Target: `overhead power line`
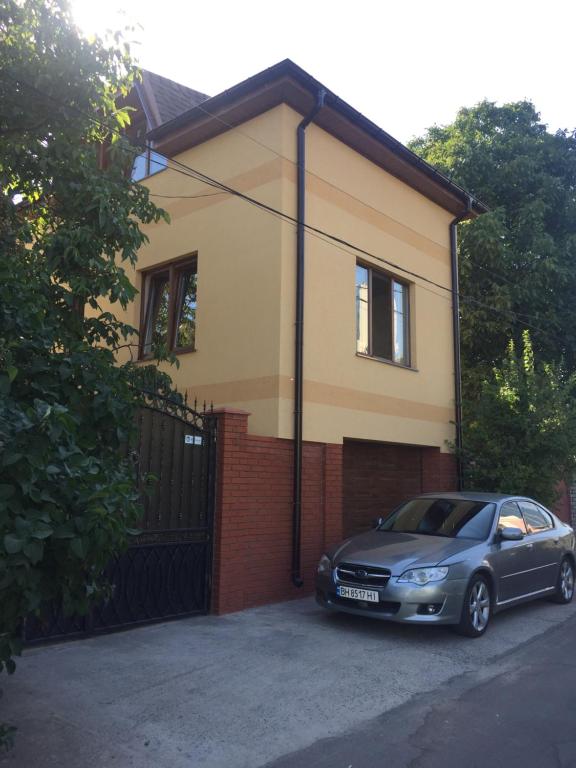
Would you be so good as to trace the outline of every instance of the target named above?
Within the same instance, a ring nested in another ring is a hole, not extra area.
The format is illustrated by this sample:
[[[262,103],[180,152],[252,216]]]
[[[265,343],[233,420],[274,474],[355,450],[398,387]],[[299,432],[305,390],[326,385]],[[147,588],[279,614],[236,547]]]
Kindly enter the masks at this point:
[[[174,199],[190,199],[213,196],[226,193],[239,198],[295,226],[299,224],[298,219],[288,214],[239,191],[220,181],[174,158],[165,158],[169,164],[168,169],[220,190],[218,193],[195,195],[162,195],[158,193],[149,193],[153,196]],[[322,229],[304,222],[303,226],[310,234],[347,252],[353,252],[361,254],[445,292],[451,296],[444,296],[420,283],[420,287],[428,290],[436,296],[450,300],[454,293],[453,289],[376,254]],[[15,77],[8,72],[2,72],[14,82],[26,87],[45,99],[64,109],[72,109],[97,125],[122,139],[126,139],[126,135],[116,128],[97,118],[78,107],[46,93],[19,77]],[[565,340],[537,326],[527,323],[522,317],[534,318],[529,315],[522,315],[512,310],[504,310],[458,292],[458,297],[464,302],[473,303],[509,317],[513,316],[522,325],[563,344]],[[140,155],[144,149],[148,151],[156,151],[151,144],[145,142],[137,147],[122,145],[121,150],[136,156]],[[256,139],[255,141],[276,154],[276,151]],[[236,128],[214,115],[211,115],[232,128]],[[373,209],[384,215],[380,210]],[[212,114],[204,109],[207,114]]]

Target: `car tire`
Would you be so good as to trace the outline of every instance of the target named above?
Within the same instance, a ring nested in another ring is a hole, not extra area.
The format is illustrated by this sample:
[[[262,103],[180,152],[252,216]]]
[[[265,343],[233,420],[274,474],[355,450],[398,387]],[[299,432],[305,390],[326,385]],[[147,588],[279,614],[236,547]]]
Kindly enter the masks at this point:
[[[566,556],[561,562],[556,585],[556,591],[552,598],[552,601],[559,604],[567,604],[571,602],[574,596],[575,576],[575,570],[573,562]]]
[[[486,578],[480,574],[473,576],[468,585],[464,598],[460,622],[454,628],[458,634],[472,638],[480,637],[486,632],[492,615],[492,598],[489,584]]]

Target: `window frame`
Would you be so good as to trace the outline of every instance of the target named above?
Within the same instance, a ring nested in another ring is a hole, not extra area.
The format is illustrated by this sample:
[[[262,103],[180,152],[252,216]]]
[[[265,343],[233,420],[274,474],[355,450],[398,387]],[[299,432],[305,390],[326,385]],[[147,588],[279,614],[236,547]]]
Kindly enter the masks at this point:
[[[354,268],[360,267],[367,270],[368,276],[368,296],[367,300],[368,330],[368,352],[359,352],[357,346],[358,341],[357,336],[358,329],[356,326],[356,352],[357,356],[382,362],[403,368],[413,370],[412,333],[411,283],[400,278],[395,274],[386,270],[376,268],[371,264],[358,259]],[[394,283],[403,286],[405,299],[404,326],[404,344],[406,352],[404,362],[397,361],[393,358],[388,358],[373,354],[372,304],[373,306],[372,293],[373,272],[386,277],[390,280],[390,319],[392,355],[394,355],[395,321],[394,298]],[[358,317],[355,309],[356,322],[358,322]],[[358,299],[355,294],[355,306]]]
[[[196,351],[196,333],[194,333],[194,344],[179,347],[175,344],[177,331],[176,322],[179,279],[180,275],[192,268],[197,278],[198,272],[197,251],[183,256],[170,260],[141,271],[141,294],[138,360],[150,360],[154,358],[152,353],[145,353],[146,339],[148,323],[148,304],[151,284],[154,279],[164,273],[168,273],[168,306],[167,349],[174,354],[182,354]],[[196,316],[194,326],[196,331]]]

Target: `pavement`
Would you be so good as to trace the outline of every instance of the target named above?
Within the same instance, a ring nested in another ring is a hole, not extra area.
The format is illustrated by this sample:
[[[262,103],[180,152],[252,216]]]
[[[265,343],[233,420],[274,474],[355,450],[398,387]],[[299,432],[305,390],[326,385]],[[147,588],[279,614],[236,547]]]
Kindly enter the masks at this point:
[[[310,598],[219,617],[197,617],[89,639],[27,650],[14,676],[0,680],[4,695],[0,703],[0,720],[18,726],[15,749],[0,759],[0,768],[263,768],[427,768],[465,765],[469,768],[576,766],[576,695],[576,655],[572,644],[576,631],[576,603],[565,607],[540,601],[499,614],[483,638],[472,640],[460,637],[445,628],[405,626],[322,611]],[[523,762],[514,762],[518,745],[531,747]],[[498,762],[502,744],[508,761]],[[528,714],[539,727],[528,724]]]

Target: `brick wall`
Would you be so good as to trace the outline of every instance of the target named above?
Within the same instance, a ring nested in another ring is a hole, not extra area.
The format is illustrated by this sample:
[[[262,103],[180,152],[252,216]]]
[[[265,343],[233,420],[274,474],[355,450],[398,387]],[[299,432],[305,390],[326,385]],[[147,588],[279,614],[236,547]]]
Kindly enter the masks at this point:
[[[560,481],[556,489],[559,495],[559,497],[553,509],[555,513],[560,519],[569,524],[572,525],[572,515],[571,490],[568,484],[564,481]]]
[[[442,453],[437,448],[422,448],[411,446],[344,440],[343,474],[344,535],[349,536],[369,529],[373,520],[380,516],[384,516],[405,499],[423,492],[456,490],[457,486],[456,463],[453,455]]]
[[[451,491],[457,490],[457,463],[454,455],[449,453],[441,453],[439,448],[421,448],[422,458],[422,474],[421,493]]]
[[[218,414],[218,464],[212,609],[218,613],[226,613],[261,604],[300,597],[313,591],[315,567],[322,552],[342,539],[342,446],[306,442],[303,447],[303,471],[302,539],[301,557],[304,586],[301,590],[291,585],[292,531],[292,441],[248,434],[248,413],[223,408]]]

